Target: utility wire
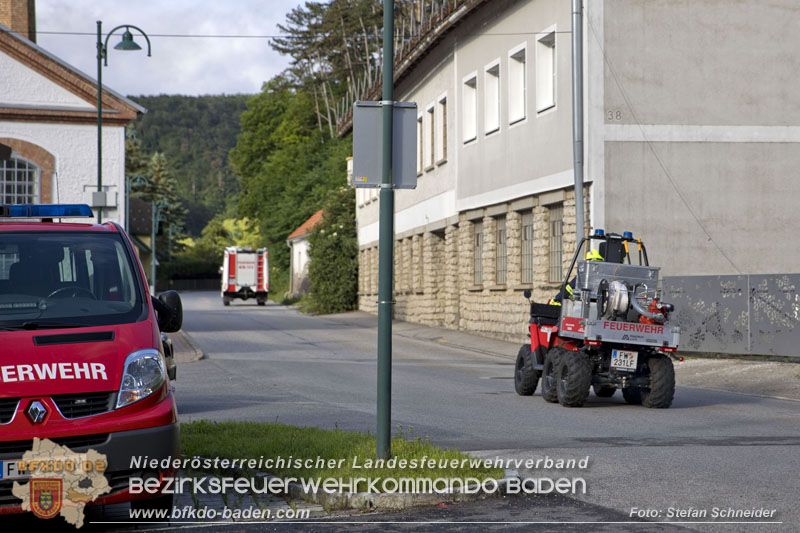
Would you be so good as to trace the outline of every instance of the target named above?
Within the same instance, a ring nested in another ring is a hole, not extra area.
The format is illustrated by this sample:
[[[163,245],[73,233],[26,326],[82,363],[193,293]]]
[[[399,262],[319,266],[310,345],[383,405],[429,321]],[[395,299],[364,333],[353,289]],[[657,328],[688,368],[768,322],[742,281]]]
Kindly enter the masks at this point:
[[[728,262],[738,274],[743,273],[713,238],[677,185],[674,179],[656,150],[653,143],[649,140],[628,96],[621,83],[610,61],[589,17],[585,15],[585,7],[584,9],[584,16],[601,52],[604,62],[608,67],[615,84],[619,90],[633,118],[635,123],[639,130],[645,143],[655,158],[660,168],[677,195],[707,238]]]
[[[286,34],[272,35],[255,35],[233,34],[154,34],[148,33],[148,37],[183,38],[234,39],[289,39],[295,36]],[[572,31],[556,31],[554,32],[502,32],[472,33],[469,35],[492,36],[536,35],[545,35],[553,33],[562,34],[570,34]],[[94,32],[43,31],[36,31],[35,33],[41,35],[83,36],[97,36]],[[20,32],[23,34],[27,32]]]

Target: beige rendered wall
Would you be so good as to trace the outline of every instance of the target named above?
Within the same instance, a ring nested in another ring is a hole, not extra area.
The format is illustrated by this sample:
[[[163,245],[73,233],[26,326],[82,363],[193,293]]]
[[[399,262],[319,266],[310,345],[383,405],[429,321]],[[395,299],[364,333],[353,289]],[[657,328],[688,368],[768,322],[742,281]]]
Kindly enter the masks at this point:
[[[608,231],[632,231],[648,243],[651,263],[661,265],[666,275],[684,275],[797,272],[800,255],[796,227],[800,180],[796,177],[800,161],[800,98],[795,78],[800,68],[800,56],[795,52],[800,44],[800,3],[793,1],[724,0],[643,2],[634,0],[606,0],[602,6],[602,24],[589,29],[589,39],[604,42],[603,57],[603,74],[602,85],[588,88],[603,93],[602,125],[595,120],[591,127],[602,143],[602,180],[601,216],[596,222]]]

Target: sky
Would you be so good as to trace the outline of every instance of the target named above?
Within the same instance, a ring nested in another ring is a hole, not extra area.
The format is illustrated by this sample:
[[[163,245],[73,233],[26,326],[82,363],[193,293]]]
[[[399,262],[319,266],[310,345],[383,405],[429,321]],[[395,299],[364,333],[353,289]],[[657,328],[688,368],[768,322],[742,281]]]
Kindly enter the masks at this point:
[[[108,65],[103,67],[102,77],[104,85],[125,96],[172,94],[192,95],[258,93],[263,83],[289,66],[289,59],[273,51],[267,38],[233,38],[167,37],[161,35],[277,35],[277,23],[285,23],[285,14],[304,1],[296,0],[37,0],[36,5],[37,29],[37,44],[93,79],[97,78],[96,44],[97,40],[97,21],[102,20],[103,41],[115,26],[130,24],[142,29],[150,38],[152,56],[147,57],[145,40],[134,30],[135,41],[143,48],[139,51],[120,51],[113,48],[121,39],[124,29],[116,30],[108,41]],[[82,32],[90,35],[58,35],[44,32]]]

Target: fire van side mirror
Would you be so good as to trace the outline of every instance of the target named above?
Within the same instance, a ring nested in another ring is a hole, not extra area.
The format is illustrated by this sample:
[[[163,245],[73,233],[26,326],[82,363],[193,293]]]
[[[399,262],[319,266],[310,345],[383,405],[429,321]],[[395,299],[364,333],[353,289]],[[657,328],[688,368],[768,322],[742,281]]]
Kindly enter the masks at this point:
[[[181,329],[183,320],[182,303],[179,294],[175,291],[166,291],[153,300],[158,316],[158,324],[159,328],[162,332],[169,333],[175,332]]]

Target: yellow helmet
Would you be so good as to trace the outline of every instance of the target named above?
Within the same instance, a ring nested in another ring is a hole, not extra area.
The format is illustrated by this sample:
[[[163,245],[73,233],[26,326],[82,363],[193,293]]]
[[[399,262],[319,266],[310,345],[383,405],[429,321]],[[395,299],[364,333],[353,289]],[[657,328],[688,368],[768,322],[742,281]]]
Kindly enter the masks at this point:
[[[586,255],[586,260],[593,261],[602,261],[604,260],[602,256],[600,254],[598,250],[590,250]]]

